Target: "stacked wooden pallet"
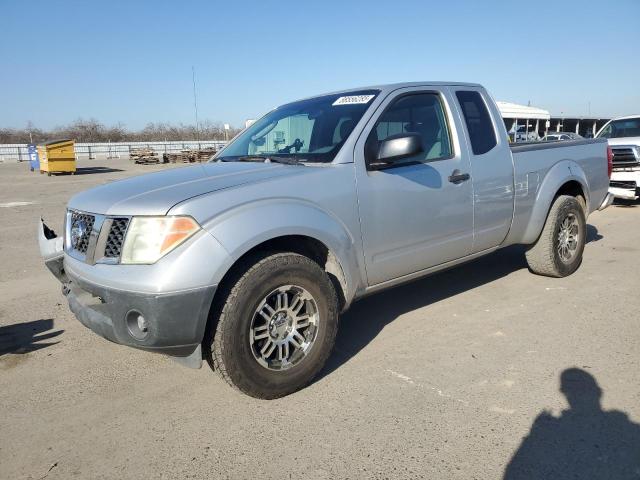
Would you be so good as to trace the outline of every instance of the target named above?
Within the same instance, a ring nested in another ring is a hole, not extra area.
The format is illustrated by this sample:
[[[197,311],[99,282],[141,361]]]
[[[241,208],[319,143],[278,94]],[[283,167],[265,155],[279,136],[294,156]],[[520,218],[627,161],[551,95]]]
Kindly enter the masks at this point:
[[[175,163],[179,162],[188,163],[201,162],[209,160],[217,151],[215,147],[208,147],[210,148],[199,149],[186,149],[176,153],[164,153],[163,156],[164,163]]]
[[[130,154],[130,160],[137,164],[143,164],[160,163],[160,159],[157,153],[153,149],[149,148],[139,148],[137,149],[131,149]]]

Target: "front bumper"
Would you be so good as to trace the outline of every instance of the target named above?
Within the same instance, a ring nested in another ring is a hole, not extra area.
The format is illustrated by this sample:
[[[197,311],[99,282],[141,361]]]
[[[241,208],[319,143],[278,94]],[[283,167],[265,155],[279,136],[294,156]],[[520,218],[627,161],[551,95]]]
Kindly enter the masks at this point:
[[[162,261],[152,265],[92,265],[82,262],[63,253],[62,240],[40,220],[38,227],[38,237],[41,253],[49,270],[60,280],[71,310],[81,323],[106,339],[116,343],[176,357],[188,366],[199,367],[202,361],[201,348],[210,308],[216,289],[209,268],[222,263],[227,255],[209,234],[203,233],[170,254]],[[138,316],[143,316],[145,328],[141,330],[136,328]],[[197,268],[198,263],[206,268]]]
[[[612,173],[610,182],[609,191],[611,193],[617,198],[629,200],[637,200],[640,196],[640,170],[630,169],[624,170],[614,170]]]
[[[185,291],[163,294],[136,293],[112,289],[89,283],[74,275],[73,271],[65,270],[69,282],[63,284],[63,290],[67,297],[70,309],[82,324],[106,339],[116,343],[146,350],[182,357],[191,355],[199,346],[203,337],[210,308],[216,287],[206,287]],[[131,323],[131,318],[141,314],[147,323],[146,330],[143,335]]]

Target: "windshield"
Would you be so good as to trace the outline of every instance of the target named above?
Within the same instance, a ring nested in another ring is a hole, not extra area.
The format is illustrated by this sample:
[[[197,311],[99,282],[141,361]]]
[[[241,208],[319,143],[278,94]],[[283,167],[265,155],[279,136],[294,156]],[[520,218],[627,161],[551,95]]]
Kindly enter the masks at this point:
[[[263,161],[268,158],[277,161],[314,162],[331,162],[379,91],[375,90],[363,90],[323,96],[286,104],[270,112],[250,126],[228,145],[213,161]]]
[[[598,138],[611,138],[634,137],[640,137],[640,117],[637,118],[616,120],[615,120],[606,125],[597,135]]]

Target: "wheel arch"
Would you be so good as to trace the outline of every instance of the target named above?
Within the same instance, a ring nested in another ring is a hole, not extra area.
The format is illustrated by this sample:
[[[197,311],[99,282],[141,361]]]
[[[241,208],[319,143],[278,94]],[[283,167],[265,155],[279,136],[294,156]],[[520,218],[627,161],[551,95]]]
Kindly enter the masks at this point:
[[[202,226],[216,238],[229,254],[229,263],[217,271],[213,283],[223,286],[236,271],[246,268],[250,259],[264,252],[278,252],[289,251],[302,254],[317,262],[329,275],[333,282],[341,302],[341,310],[348,307],[362,282],[361,267],[358,260],[356,242],[347,228],[339,219],[312,203],[296,199],[283,198],[257,201],[238,206],[210,220]]]
[[[568,195],[576,197],[581,204],[585,212],[585,218],[590,212],[590,203],[588,181],[583,169],[576,163],[571,161],[563,161],[553,166],[546,175],[537,193],[530,217],[521,242],[525,244],[532,244],[537,240],[541,233],[554,200],[561,195]]]
[[[223,292],[233,284],[235,279],[254,264],[256,260],[270,253],[281,252],[290,252],[302,255],[316,262],[328,275],[334,285],[340,304],[340,310],[346,308],[349,289],[343,266],[337,256],[326,244],[314,237],[298,234],[275,236],[254,245],[239,256],[229,267],[221,279],[216,294]]]

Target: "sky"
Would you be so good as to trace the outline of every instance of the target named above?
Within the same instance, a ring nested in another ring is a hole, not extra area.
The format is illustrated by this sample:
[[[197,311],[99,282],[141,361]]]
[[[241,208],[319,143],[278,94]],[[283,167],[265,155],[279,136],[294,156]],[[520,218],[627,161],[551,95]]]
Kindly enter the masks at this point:
[[[80,118],[94,118],[107,125],[121,124],[136,130],[151,122],[194,124],[192,66],[195,72],[199,119],[240,125],[287,101],[340,89],[395,82],[429,80],[477,82],[483,84],[496,99],[546,108],[553,114],[608,117],[640,112],[640,0],[519,1],[429,0],[400,2],[332,0],[314,1],[141,1],[70,1],[0,0],[0,127],[22,128],[30,121],[39,128],[52,128]]]

